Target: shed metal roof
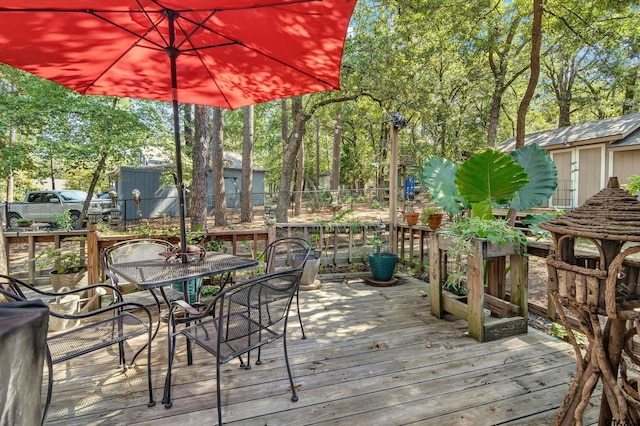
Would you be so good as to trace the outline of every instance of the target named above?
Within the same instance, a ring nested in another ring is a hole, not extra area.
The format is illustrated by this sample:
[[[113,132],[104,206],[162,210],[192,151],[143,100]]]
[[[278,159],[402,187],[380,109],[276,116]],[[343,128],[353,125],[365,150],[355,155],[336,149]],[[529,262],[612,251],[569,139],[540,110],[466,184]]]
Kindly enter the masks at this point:
[[[616,147],[640,144],[640,132],[636,132],[640,127],[640,113],[636,113],[623,116],[617,117],[544,131],[530,134],[525,136],[525,144],[535,143],[544,148],[561,146],[568,143],[595,141],[600,141],[604,140],[612,142],[611,147]],[[499,145],[498,149],[504,152],[508,152],[515,149],[515,137],[507,140]],[[626,139],[632,135],[631,139]]]

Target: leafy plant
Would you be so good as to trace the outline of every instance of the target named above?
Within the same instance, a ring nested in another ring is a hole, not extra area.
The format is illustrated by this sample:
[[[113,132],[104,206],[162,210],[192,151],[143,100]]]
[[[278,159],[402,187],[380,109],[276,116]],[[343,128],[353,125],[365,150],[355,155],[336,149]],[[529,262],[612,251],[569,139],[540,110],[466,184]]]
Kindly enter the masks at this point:
[[[374,247],[376,253],[380,253],[381,248],[384,243],[381,238],[378,232],[376,232],[373,237],[369,242],[370,245]]]
[[[86,270],[85,258],[80,252],[79,247],[75,247],[70,249],[56,248],[51,246],[41,250],[35,258],[38,268],[43,269],[50,269],[58,274],[66,274],[82,272]],[[78,241],[84,239],[84,237],[69,239],[70,240]]]
[[[564,211],[555,211],[553,212],[547,212],[540,214],[530,214],[526,215],[522,222],[523,225],[527,225],[529,232],[538,239],[551,237],[551,233],[547,231],[540,228],[539,225],[564,213]]]
[[[60,215],[58,215],[54,217],[56,229],[64,230],[69,231],[69,230],[73,230],[74,226],[73,220],[69,211],[65,213]]]
[[[433,215],[440,214],[442,214],[442,210],[438,207],[434,205],[427,205],[423,210],[421,214],[420,219],[423,224],[427,224],[429,222],[429,218]]]
[[[483,220],[478,217],[464,217],[459,219],[446,231],[446,235],[453,241],[453,245],[448,250],[449,257],[453,260],[453,265],[443,286],[447,290],[455,294],[466,294],[466,287],[464,288],[465,293],[461,293],[463,285],[462,282],[466,280],[466,269],[464,261],[471,251],[471,241],[475,238],[481,238],[485,239],[490,243],[497,244],[503,246],[508,243],[512,243],[520,248],[526,244],[527,240],[526,236],[519,230],[510,226],[506,220]]]
[[[628,183],[619,185],[621,188],[626,190],[633,195],[637,195],[640,190],[640,176],[638,175],[630,175],[627,179]]]
[[[465,208],[471,208],[475,216],[488,219],[493,218],[493,206],[522,210],[536,206],[550,198],[557,185],[557,172],[554,164],[544,149],[535,144],[531,144],[517,150],[508,155],[500,152],[489,150],[473,156],[459,166],[443,158],[431,158],[424,165],[422,174],[423,182],[430,188],[433,201],[451,215],[457,215]]]
[[[210,251],[223,253],[227,253],[228,249],[226,245],[224,240],[214,239],[211,240],[204,243],[204,247],[205,251]],[[253,249],[252,245],[249,245],[250,248],[253,252]],[[245,241],[242,242],[245,243]]]
[[[508,241],[517,245],[523,245],[527,242],[526,237],[521,231],[510,226],[506,220],[483,220],[477,217],[464,217],[456,221],[447,231],[447,235],[457,240],[470,240],[474,238],[481,238],[486,239],[490,242],[504,246]]]

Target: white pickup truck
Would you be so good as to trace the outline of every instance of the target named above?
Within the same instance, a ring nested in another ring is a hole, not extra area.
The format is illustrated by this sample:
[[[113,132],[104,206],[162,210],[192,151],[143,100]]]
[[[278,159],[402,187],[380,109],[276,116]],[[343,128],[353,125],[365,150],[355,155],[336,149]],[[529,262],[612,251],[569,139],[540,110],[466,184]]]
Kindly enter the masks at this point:
[[[80,216],[86,199],[88,195],[86,192],[77,190],[44,190],[27,192],[24,202],[17,202],[9,203],[6,208],[7,224],[11,228],[18,227],[21,220],[25,220],[37,222],[55,223],[59,218],[68,212],[74,224]],[[107,216],[112,203],[108,200],[101,200],[94,197],[89,206],[89,212],[99,212]]]

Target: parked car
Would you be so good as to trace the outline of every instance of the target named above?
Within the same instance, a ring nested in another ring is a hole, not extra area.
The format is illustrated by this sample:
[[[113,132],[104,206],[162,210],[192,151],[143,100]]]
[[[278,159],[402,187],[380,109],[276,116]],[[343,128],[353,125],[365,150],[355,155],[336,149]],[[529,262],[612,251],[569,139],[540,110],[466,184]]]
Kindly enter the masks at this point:
[[[8,203],[5,209],[7,217],[7,225],[10,227],[18,227],[23,220],[35,222],[50,223],[54,223],[62,216],[68,213],[74,223],[78,220],[84,207],[84,203],[88,196],[88,192],[77,190],[44,190],[40,191],[31,191],[26,193],[24,202],[18,202]],[[101,200],[93,196],[87,213],[98,212],[104,215],[108,215],[112,203],[108,200]]]

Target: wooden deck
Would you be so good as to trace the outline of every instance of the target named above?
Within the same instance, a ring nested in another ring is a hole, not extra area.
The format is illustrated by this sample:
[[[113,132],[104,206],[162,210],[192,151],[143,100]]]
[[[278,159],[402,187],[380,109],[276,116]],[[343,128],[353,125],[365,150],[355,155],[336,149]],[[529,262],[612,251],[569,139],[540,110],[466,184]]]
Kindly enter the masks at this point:
[[[319,290],[301,292],[301,308],[308,338],[303,340],[293,312],[290,323],[289,349],[294,380],[299,389],[299,402],[291,402],[280,342],[263,352],[264,363],[249,370],[240,369],[235,361],[223,366],[223,420],[229,425],[474,425],[550,425],[575,370],[575,360],[568,344],[531,329],[528,334],[481,344],[466,336],[466,323],[453,317],[439,320],[429,314],[428,284],[405,276],[396,287],[381,288],[366,286],[361,279],[332,275]],[[162,329],[153,346],[153,367],[156,407],[147,408],[145,369],[141,367],[122,373],[117,370],[117,357],[114,349],[79,358],[56,366],[53,399],[47,425],[208,425],[216,423],[215,366],[211,357],[196,348],[194,365],[187,367],[183,345],[176,356],[172,409],[165,409],[160,402],[166,362],[166,329]],[[587,424],[596,423],[598,406],[597,400],[587,411]]]

